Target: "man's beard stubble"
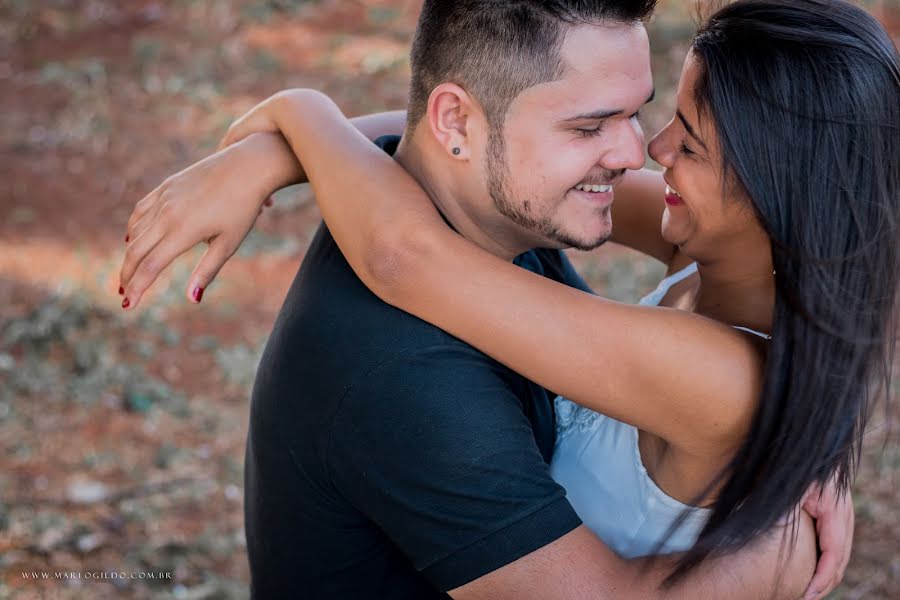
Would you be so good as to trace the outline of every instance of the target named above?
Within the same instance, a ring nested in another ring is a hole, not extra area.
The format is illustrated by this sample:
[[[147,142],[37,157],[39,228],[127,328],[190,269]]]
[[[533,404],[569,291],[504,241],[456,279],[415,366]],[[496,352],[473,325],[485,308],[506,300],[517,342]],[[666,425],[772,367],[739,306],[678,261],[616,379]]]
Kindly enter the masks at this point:
[[[505,141],[499,132],[493,127],[489,134],[485,165],[488,190],[494,206],[498,212],[522,228],[543,238],[557,243],[566,248],[573,248],[584,251],[590,251],[600,246],[608,240],[608,235],[596,240],[588,242],[576,238],[563,231],[548,217],[534,217],[530,212],[528,201],[523,202],[521,208],[511,201],[508,189],[509,172],[505,154]]]

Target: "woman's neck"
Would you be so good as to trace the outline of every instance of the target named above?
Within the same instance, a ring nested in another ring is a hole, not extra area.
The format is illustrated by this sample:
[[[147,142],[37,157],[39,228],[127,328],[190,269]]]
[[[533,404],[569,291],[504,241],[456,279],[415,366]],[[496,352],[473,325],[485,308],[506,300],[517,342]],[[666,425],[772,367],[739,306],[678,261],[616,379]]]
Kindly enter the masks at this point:
[[[774,315],[775,295],[775,279],[770,252],[755,253],[758,259],[748,261],[745,257],[738,260],[723,259],[713,262],[698,262],[698,271],[700,278],[700,286],[695,300],[694,312],[727,324],[746,327],[764,333],[771,333]]]

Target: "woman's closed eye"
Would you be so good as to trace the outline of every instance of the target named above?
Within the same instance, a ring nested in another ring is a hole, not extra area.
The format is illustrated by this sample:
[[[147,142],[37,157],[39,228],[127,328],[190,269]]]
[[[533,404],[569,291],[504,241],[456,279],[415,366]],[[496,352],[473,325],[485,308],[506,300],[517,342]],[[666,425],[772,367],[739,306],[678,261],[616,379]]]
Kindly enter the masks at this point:
[[[682,141],[680,144],[680,148],[679,148],[681,153],[687,155],[695,155],[697,154],[693,151]]]

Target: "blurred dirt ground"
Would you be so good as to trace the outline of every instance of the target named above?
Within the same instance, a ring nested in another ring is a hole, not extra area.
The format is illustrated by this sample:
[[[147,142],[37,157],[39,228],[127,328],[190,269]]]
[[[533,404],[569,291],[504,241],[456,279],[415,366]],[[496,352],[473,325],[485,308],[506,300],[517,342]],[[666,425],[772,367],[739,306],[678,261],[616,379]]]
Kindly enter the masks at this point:
[[[123,313],[117,292],[125,223],[133,205],[167,176],[210,153],[229,122],[275,90],[310,85],[333,95],[349,115],[404,106],[408,76],[407,49],[420,3],[400,0],[174,0],[169,2],[80,0],[0,0],[0,535],[0,598],[158,598],[203,599],[248,597],[248,575],[242,526],[242,464],[250,388],[263,344],[320,216],[304,187],[284,191],[197,307],[184,300],[185,283],[202,250],[184,256],[159,280],[136,312]],[[900,450],[895,442],[886,444],[888,424],[898,416],[895,386],[893,409],[875,415],[855,493],[858,524],[854,556],[844,584],[833,598],[900,598],[900,522],[897,491]],[[685,3],[665,0],[651,27],[659,99],[645,117],[648,134],[661,127],[672,108],[674,86],[693,26]],[[607,247],[593,254],[574,257],[595,289],[617,299],[634,299],[656,284],[662,267],[622,249]],[[899,34],[900,15],[895,2],[870,2]],[[89,573],[125,573],[125,579],[88,579]],[[55,578],[54,573],[82,573],[81,578]]]

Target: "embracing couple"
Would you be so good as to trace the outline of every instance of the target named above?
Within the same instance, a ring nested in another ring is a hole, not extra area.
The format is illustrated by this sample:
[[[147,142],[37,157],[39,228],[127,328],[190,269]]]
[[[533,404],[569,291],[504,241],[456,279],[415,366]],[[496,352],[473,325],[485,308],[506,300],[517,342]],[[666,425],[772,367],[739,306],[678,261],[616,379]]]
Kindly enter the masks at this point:
[[[649,153],[664,172],[643,170],[645,144],[637,113],[654,95],[645,23],[654,1],[425,1],[414,39],[409,110],[347,120],[328,98],[311,90],[282,91],[233,124],[220,152],[169,179],[138,204],[128,224],[128,248],[122,271],[123,305],[133,307],[164,266],[201,240],[210,243],[187,292],[195,301],[245,237],[274,189],[309,179],[324,217],[269,337],[253,390],[245,469],[246,528],[254,598],[772,598],[822,597],[839,582],[849,556],[853,513],[847,493],[868,408],[889,373],[900,262],[900,70],[896,48],[872,16],[842,0],[740,0],[707,18],[686,57],[672,120],[649,142]],[[593,296],[560,249],[593,249],[610,238],[666,263],[668,276],[637,306]]]

